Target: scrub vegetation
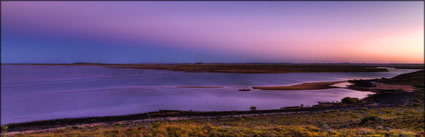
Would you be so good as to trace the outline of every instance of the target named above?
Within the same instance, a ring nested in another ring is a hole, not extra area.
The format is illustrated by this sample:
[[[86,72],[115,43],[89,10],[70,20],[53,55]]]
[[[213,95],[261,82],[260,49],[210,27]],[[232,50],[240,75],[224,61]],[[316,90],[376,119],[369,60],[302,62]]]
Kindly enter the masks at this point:
[[[112,124],[104,124],[95,126],[85,127],[75,126],[48,132],[30,133],[15,135],[19,136],[113,136],[189,136],[244,136],[320,136],[382,136],[386,135],[391,136],[413,136],[418,135],[424,132],[424,111],[422,106],[420,107],[384,107],[375,109],[341,110],[337,110],[318,112],[298,113],[279,115],[268,115],[241,117],[222,118],[218,117],[216,118],[170,121],[148,122],[125,124],[116,123]]]

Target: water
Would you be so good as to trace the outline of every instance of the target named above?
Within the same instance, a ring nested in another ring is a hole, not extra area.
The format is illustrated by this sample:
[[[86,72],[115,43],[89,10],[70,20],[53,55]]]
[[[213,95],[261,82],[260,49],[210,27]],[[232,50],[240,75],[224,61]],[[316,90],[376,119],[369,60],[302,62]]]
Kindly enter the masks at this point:
[[[111,68],[92,66],[32,66],[2,65],[2,112],[2,124],[40,120],[76,117],[119,115],[157,111],[162,109],[206,111],[239,110],[249,110],[249,106],[255,106],[259,109],[277,109],[281,107],[304,104],[306,106],[315,104],[319,101],[338,101],[347,96],[362,98],[367,96],[371,92],[361,92],[342,88],[318,90],[276,91],[270,91],[254,90],[250,92],[239,92],[238,88],[247,88],[251,86],[284,85],[308,82],[374,78],[385,77],[389,78],[403,73],[415,71],[408,69],[394,69],[390,72],[346,73],[299,73],[277,74],[248,74],[226,73],[186,72],[159,70],[127,69]],[[223,88],[176,88],[179,86],[223,86]]]

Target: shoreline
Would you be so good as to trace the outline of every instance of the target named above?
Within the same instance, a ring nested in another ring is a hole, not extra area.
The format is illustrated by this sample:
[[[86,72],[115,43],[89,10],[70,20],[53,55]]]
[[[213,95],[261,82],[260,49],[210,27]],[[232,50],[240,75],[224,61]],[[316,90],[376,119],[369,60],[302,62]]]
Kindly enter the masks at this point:
[[[76,118],[71,118],[48,120],[24,122],[20,123],[11,123],[3,125],[8,127],[10,132],[19,133],[24,133],[27,131],[51,129],[79,125],[99,123],[113,123],[126,121],[128,122],[134,120],[148,120],[154,118],[162,119],[167,121],[174,119],[173,117],[183,118],[199,117],[201,119],[208,116],[215,117],[245,115],[254,115],[278,113],[297,112],[302,112],[304,111],[313,113],[317,111],[334,110],[358,109],[386,107],[396,107],[400,105],[407,105],[411,104],[410,99],[415,95],[420,93],[419,90],[408,92],[401,89],[380,89],[375,87],[374,82],[377,82],[396,85],[405,82],[409,82],[406,78],[423,76],[423,70],[419,71],[400,75],[390,79],[355,80],[349,80],[349,82],[354,84],[347,87],[349,89],[374,92],[374,94],[362,99],[363,103],[361,104],[348,105],[338,104],[331,104],[331,106],[293,107],[287,107],[278,109],[247,111],[205,111],[207,112],[198,111],[162,110],[155,112],[143,113],[127,115],[115,116],[88,117]],[[334,81],[332,82],[316,82],[320,86],[338,83],[344,81]],[[419,83],[406,83],[423,90],[423,86],[422,87],[415,85]],[[307,84],[297,84],[305,86]],[[368,86],[368,84],[372,84],[372,86]]]
[[[348,81],[326,81],[324,82],[311,82],[298,84],[285,86],[255,86],[251,87],[254,89],[267,90],[312,90],[325,89],[336,88],[340,88],[338,87],[330,86],[339,83],[346,82]]]

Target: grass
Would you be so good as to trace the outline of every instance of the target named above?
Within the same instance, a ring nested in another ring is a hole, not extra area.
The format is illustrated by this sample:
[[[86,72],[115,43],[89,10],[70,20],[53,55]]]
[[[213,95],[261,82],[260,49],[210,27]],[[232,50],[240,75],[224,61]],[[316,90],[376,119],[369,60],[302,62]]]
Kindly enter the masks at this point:
[[[359,104],[363,102],[359,99],[357,98],[355,98],[346,97],[342,99],[341,102],[341,103],[348,104]]]
[[[134,129],[112,128],[98,130],[95,132],[89,132],[91,133],[77,131],[69,132],[62,134],[49,133],[40,135],[35,134],[30,136],[50,137],[63,136],[94,136],[92,137],[101,136],[110,137],[123,136],[136,137],[140,136],[153,137],[192,137],[196,136],[203,137],[228,137],[232,136],[239,137],[261,136],[268,137],[293,136],[299,137],[302,136],[316,136],[320,137],[325,136],[359,136],[357,135],[366,136],[381,136],[385,135],[394,136],[398,136],[402,135],[409,136],[413,136],[417,133],[413,132],[400,130],[385,131],[387,130],[378,130],[366,128],[361,128],[353,130],[322,130],[318,127],[305,125],[303,126],[289,126],[267,127],[259,127],[256,129],[240,127],[236,128],[232,128],[212,126],[197,125],[195,124],[191,125],[171,124],[163,124],[156,128],[152,129]]]
[[[382,136],[386,135],[395,136],[404,135],[409,136],[413,136],[424,131],[424,111],[422,106],[418,107],[389,107],[373,109],[343,110],[338,110],[319,112],[284,114],[269,115],[229,118],[219,118],[186,120],[151,122],[145,122],[126,124],[112,124],[81,128],[76,126],[48,132],[20,134],[15,136],[97,136],[177,136],[220,136],[302,136]]]
[[[398,84],[413,85],[417,87],[424,87],[424,70],[421,70],[416,72],[399,75],[393,78],[389,79],[381,79],[380,82],[391,84]]]

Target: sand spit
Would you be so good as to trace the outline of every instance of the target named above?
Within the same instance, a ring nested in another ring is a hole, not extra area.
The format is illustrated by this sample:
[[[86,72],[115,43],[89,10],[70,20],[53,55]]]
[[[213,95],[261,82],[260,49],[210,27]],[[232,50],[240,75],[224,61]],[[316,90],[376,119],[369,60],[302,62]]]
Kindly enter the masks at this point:
[[[344,81],[331,81],[329,82],[319,82],[305,83],[293,85],[285,86],[260,86],[252,87],[253,89],[270,90],[309,90],[322,89],[337,88],[339,87],[330,86],[337,83],[346,82]]]

